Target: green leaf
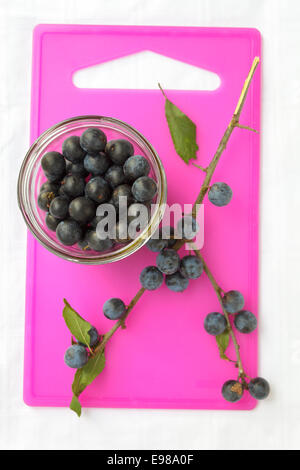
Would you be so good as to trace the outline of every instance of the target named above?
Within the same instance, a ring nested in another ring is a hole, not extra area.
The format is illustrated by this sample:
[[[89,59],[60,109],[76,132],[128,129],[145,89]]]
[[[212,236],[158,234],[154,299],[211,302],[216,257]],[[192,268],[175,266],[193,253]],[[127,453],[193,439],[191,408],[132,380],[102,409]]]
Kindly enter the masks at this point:
[[[86,365],[82,368],[77,370],[75,374],[74,379],[72,386],[73,396],[70,406],[70,408],[74,411],[80,416],[81,412],[81,407],[80,403],[78,399],[79,395],[84,391],[87,386],[91,384],[96,377],[102,372],[105,366],[105,359],[104,352],[100,350],[100,352],[91,357]]]
[[[196,125],[177,107],[170,101],[166,97],[165,104],[165,111],[166,117],[173,142],[176,151],[179,156],[183,159],[185,163],[189,163],[189,159],[196,159],[196,151],[198,150],[198,146],[196,142]]]
[[[103,351],[102,351],[93,356],[92,356],[84,367],[80,369],[78,369],[75,375],[72,387],[73,393],[77,396],[79,396],[87,386],[91,384],[96,377],[103,371],[105,364],[105,359]]]
[[[71,402],[70,407],[71,410],[75,412],[78,416],[79,418],[81,415],[81,409],[82,411],[81,405],[77,397],[74,395]]]
[[[220,354],[220,357],[223,359],[228,360],[228,358],[225,354],[227,348],[229,344],[229,340],[230,338],[228,330],[226,330],[221,334],[216,336],[216,339]]]
[[[87,364],[82,368],[77,370],[74,379],[72,386],[73,396],[71,403],[70,408],[77,413],[79,406],[81,411],[81,406],[78,398],[80,394],[84,391],[87,386],[91,384],[96,377],[103,371],[105,364],[105,360],[104,353],[103,351],[90,358]],[[77,400],[76,402],[75,397]]]
[[[67,326],[72,334],[79,342],[89,345],[90,343],[90,337],[88,331],[93,327],[90,323],[86,321],[74,310],[72,308],[66,300],[64,299],[65,306],[63,310],[63,316]]]

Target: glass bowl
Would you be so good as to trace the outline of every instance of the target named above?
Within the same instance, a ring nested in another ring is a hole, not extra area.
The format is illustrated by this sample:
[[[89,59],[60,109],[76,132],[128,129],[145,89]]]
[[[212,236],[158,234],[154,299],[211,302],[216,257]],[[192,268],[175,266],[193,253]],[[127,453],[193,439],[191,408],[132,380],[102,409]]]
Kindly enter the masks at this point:
[[[37,240],[47,249],[58,256],[67,260],[84,264],[103,264],[123,259],[135,252],[147,242],[152,234],[157,228],[163,216],[167,195],[166,175],[161,161],[153,147],[142,134],[126,123],[110,117],[94,116],[80,116],[63,121],[46,130],[32,145],[26,155],[21,167],[18,182],[18,203],[28,228]],[[47,151],[56,151],[61,152],[62,142],[71,135],[81,135],[88,127],[97,127],[104,131],[108,140],[122,138],[129,140],[134,147],[135,154],[143,155],[149,161],[151,169],[149,175],[156,181],[158,190],[154,199],[155,209],[151,211],[151,215],[147,227],[133,240],[124,245],[117,245],[108,252],[83,251],[78,245],[68,246],[62,245],[57,238],[55,232],[49,230],[45,222],[46,213],[38,207],[37,200],[41,185],[47,180],[41,167],[41,158]]]

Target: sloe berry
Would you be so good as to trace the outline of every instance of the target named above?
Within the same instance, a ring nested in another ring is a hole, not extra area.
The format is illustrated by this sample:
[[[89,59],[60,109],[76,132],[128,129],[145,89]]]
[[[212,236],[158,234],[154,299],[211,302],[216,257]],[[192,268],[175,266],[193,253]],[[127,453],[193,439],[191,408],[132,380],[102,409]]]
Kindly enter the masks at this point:
[[[221,334],[226,330],[227,324],[225,316],[219,313],[215,312],[214,312],[207,315],[204,321],[204,327],[207,333],[211,335],[216,336]]]
[[[94,347],[97,343],[99,338],[99,335],[97,329],[94,327],[92,327],[88,332],[88,333],[90,337],[90,347]]]
[[[65,158],[73,163],[77,163],[82,162],[85,156],[85,152],[82,148],[80,144],[80,138],[77,136],[71,136],[64,140],[64,141],[62,145],[62,152]]]
[[[119,139],[115,140],[112,140],[108,142],[106,146],[105,151],[108,155],[114,164],[119,165],[123,165],[127,159],[128,158],[133,155],[134,151],[133,145],[128,141],[123,139]]]
[[[105,215],[101,216],[97,216],[97,214],[91,221],[90,223],[91,227],[95,229],[97,228],[97,224],[107,216]]]
[[[114,189],[118,186],[123,184],[126,180],[123,169],[121,166],[117,165],[111,165],[113,166],[109,167],[105,174],[105,179],[110,185],[112,189]]]
[[[180,261],[180,258],[177,252],[177,251],[168,248],[159,253],[156,259],[156,263],[158,268],[162,273],[167,274],[169,275],[174,273],[178,270]]]
[[[145,268],[141,271],[140,277],[141,286],[148,290],[155,290],[159,288],[162,285],[164,277],[157,267],[153,266],[149,266]]]
[[[72,200],[69,206],[69,212],[71,217],[75,220],[80,223],[87,223],[91,221],[95,216],[96,212],[96,208],[94,202],[90,199],[82,196],[76,198]]]
[[[45,192],[43,191],[49,192],[53,192],[56,196],[58,193],[60,185],[56,183],[47,181],[45,183],[44,182],[40,188],[40,193]]]
[[[128,181],[132,182],[136,180],[137,178],[148,175],[150,171],[150,165],[147,159],[144,157],[140,155],[136,155],[128,158],[125,162],[123,168],[125,176],[128,180]]]
[[[77,243],[81,250],[86,251],[90,251],[91,249],[88,243],[87,236],[87,235],[88,230],[83,236]]]
[[[125,304],[124,303],[121,299],[117,298],[111,298],[104,303],[103,308],[103,312],[105,316],[109,319],[114,320],[116,320],[122,317],[126,310]]]
[[[176,273],[170,275],[166,275],[165,280],[166,285],[171,291],[176,292],[182,292],[187,289],[189,283],[188,279],[183,277],[180,272],[174,272]]]
[[[158,238],[150,238],[146,244],[147,247],[150,251],[155,252],[161,252],[164,248],[168,247],[168,241],[164,239]]]
[[[89,155],[88,153],[84,159],[84,166],[86,170],[94,176],[101,175],[103,175],[107,170],[111,164],[109,157],[108,157],[105,153],[101,152],[95,155]]]
[[[45,220],[45,222],[48,228],[53,231],[56,231],[57,226],[60,221],[61,220],[57,219],[54,217],[48,212],[46,215]]]
[[[165,239],[166,239],[168,243],[168,247],[171,248],[176,244],[177,240],[176,238],[175,240],[175,230],[173,226],[164,226],[159,229],[160,237],[160,238]]]
[[[180,238],[183,238],[187,240],[191,240],[195,237],[199,230],[199,225],[195,218],[190,215],[186,215],[179,220],[177,224],[177,231],[179,235]]]
[[[86,178],[89,174],[89,173],[85,168],[83,162],[73,163],[72,164],[69,160],[66,165],[67,174],[71,174],[82,178]]]
[[[75,344],[68,348],[65,354],[64,359],[65,362],[67,366],[78,369],[82,368],[88,361],[88,355],[87,351],[84,346],[79,344]]]
[[[237,312],[243,309],[244,305],[244,298],[242,294],[238,291],[234,290],[232,290],[226,293],[225,292],[222,302],[225,309],[228,313],[232,314]]]
[[[59,196],[55,198],[54,198],[51,203],[49,207],[49,211],[51,215],[57,219],[64,219],[66,218],[68,214],[69,202],[65,197]]]
[[[261,400],[267,398],[270,392],[270,387],[268,382],[264,378],[258,377],[251,380],[248,385],[249,393],[250,391],[251,396],[258,400]]]
[[[49,210],[50,205],[52,201],[55,197],[55,193],[47,191],[44,191],[39,194],[37,202],[38,202],[38,205],[42,210],[47,211]]]
[[[213,204],[219,207],[226,206],[231,201],[232,197],[232,190],[226,183],[220,182],[212,185],[208,193],[208,198],[212,204]]]
[[[148,206],[148,205],[138,202],[133,202],[128,208],[128,215],[134,218],[142,216],[143,220],[148,221],[149,219],[150,213],[150,209]]]
[[[168,226],[164,226],[164,227],[159,228],[146,244],[147,247],[150,251],[155,252],[159,252],[163,250],[165,248],[171,248],[175,245],[176,241],[177,240],[171,237],[174,237],[175,231],[173,227]]]
[[[88,334],[90,338],[89,345],[90,347],[94,347],[97,343],[99,339],[99,335],[97,329],[94,327],[92,327],[88,332]],[[88,345],[80,342],[77,344],[79,344],[85,347]]]
[[[155,181],[151,178],[147,176],[142,176],[135,180],[132,186],[132,193],[135,199],[140,202],[144,202],[149,201],[153,199],[157,192],[157,185]]]
[[[110,188],[107,182],[100,176],[96,176],[88,181],[85,188],[85,194],[91,199],[99,204],[102,203],[106,202],[110,199],[111,192]]]
[[[201,275],[203,272],[203,264],[201,260],[196,256],[191,255],[187,255],[181,259],[180,266],[180,271],[183,276],[189,279],[198,279]]]
[[[58,195],[65,198],[70,202],[73,198],[73,197],[68,194],[67,195],[65,191],[64,190],[64,185],[61,185],[58,191]]]
[[[236,402],[240,400],[242,398],[243,394],[243,388],[241,383],[237,381],[233,380],[229,380],[224,383],[224,384],[222,388],[222,394],[225,400],[229,402]]]
[[[127,203],[127,206],[131,205],[133,201],[133,198],[130,186],[126,184],[122,184],[122,185],[116,187],[113,192],[112,195],[112,201],[114,206],[118,209],[119,209],[120,205],[120,197],[125,198],[127,198],[123,200]]]
[[[97,128],[89,128],[83,132],[83,133],[80,137],[80,144],[83,150],[85,150],[88,154],[92,155],[104,151],[106,144],[107,140],[106,136],[103,131]]]
[[[45,153],[41,160],[41,165],[47,178],[50,182],[54,182],[59,181],[65,176],[66,172],[66,164],[63,155],[58,152],[53,151]]]
[[[113,244],[113,241],[108,238],[104,239],[103,240],[99,238],[96,232],[96,230],[89,230],[86,235],[86,238],[88,245],[92,250],[100,252],[106,251],[112,248]]]
[[[115,240],[120,243],[126,243],[131,240],[132,240],[129,233],[129,225],[133,219],[132,217],[128,217],[127,220],[127,224],[125,220],[120,220],[116,223],[115,230]]]
[[[67,175],[62,182],[62,190],[67,196],[75,198],[76,197],[81,196],[84,194],[85,182],[84,178],[78,177],[80,176],[71,175]]]
[[[255,316],[251,312],[246,310],[242,310],[237,314],[236,315],[234,319],[234,324],[237,330],[242,333],[247,334],[248,334],[254,331],[257,327],[257,320]]]
[[[57,237],[60,242],[65,245],[70,246],[76,244],[74,243],[78,243],[81,238],[82,240],[82,229],[79,224],[79,223],[74,220],[70,219],[69,219],[62,221],[57,225],[56,232]]]

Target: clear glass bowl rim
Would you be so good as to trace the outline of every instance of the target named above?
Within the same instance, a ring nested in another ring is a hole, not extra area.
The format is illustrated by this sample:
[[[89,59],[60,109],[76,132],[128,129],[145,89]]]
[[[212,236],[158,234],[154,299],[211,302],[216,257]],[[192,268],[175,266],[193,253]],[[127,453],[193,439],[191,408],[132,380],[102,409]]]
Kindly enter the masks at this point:
[[[149,239],[151,235],[158,227],[162,219],[167,199],[167,184],[165,172],[161,161],[156,151],[147,139],[138,131],[133,127],[125,122],[114,118],[96,115],[84,115],[73,117],[59,122],[47,129],[36,139],[30,147],[25,156],[20,169],[17,186],[18,204],[28,229],[38,241],[48,250],[54,254],[66,260],[82,264],[88,264],[93,265],[104,264],[120,260],[132,254],[142,247]],[[36,219],[33,212],[27,209],[28,204],[27,200],[30,189],[26,187],[26,178],[29,172],[28,167],[32,160],[37,161],[39,157],[39,150],[43,143],[49,139],[56,131],[65,126],[74,124],[83,121],[95,121],[94,125],[102,126],[105,122],[122,127],[131,134],[147,148],[156,165],[160,177],[158,183],[160,187],[160,199],[156,201],[157,207],[148,226],[135,240],[114,252],[99,254],[99,257],[89,257],[87,251],[85,257],[80,257],[73,253],[68,254],[60,250],[59,245],[55,248],[49,245],[45,237],[45,232],[38,225],[34,223]]]

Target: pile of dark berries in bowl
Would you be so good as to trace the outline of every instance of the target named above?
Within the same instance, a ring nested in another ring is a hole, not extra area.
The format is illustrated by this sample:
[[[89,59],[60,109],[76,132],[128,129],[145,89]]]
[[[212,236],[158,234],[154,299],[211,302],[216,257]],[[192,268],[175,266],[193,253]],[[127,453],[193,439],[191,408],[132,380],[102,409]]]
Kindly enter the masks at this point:
[[[83,251],[106,252],[121,244],[130,242],[128,236],[123,239],[118,236],[120,230],[118,216],[121,197],[126,201],[128,214],[137,213],[140,206],[146,206],[148,214],[151,203],[155,201],[157,193],[157,183],[153,177],[149,176],[151,169],[149,161],[142,155],[135,155],[132,143],[126,139],[118,139],[108,140],[106,135],[101,129],[94,127],[89,127],[80,135],[71,135],[62,142],[61,151],[48,151],[41,157],[41,166],[47,180],[41,185],[37,199],[38,207],[45,212],[45,223],[49,230],[55,232],[58,240],[63,246],[71,246],[76,245]],[[96,228],[103,216],[97,216],[97,209],[104,204],[110,204],[116,212],[116,218],[115,237],[99,238]]]

